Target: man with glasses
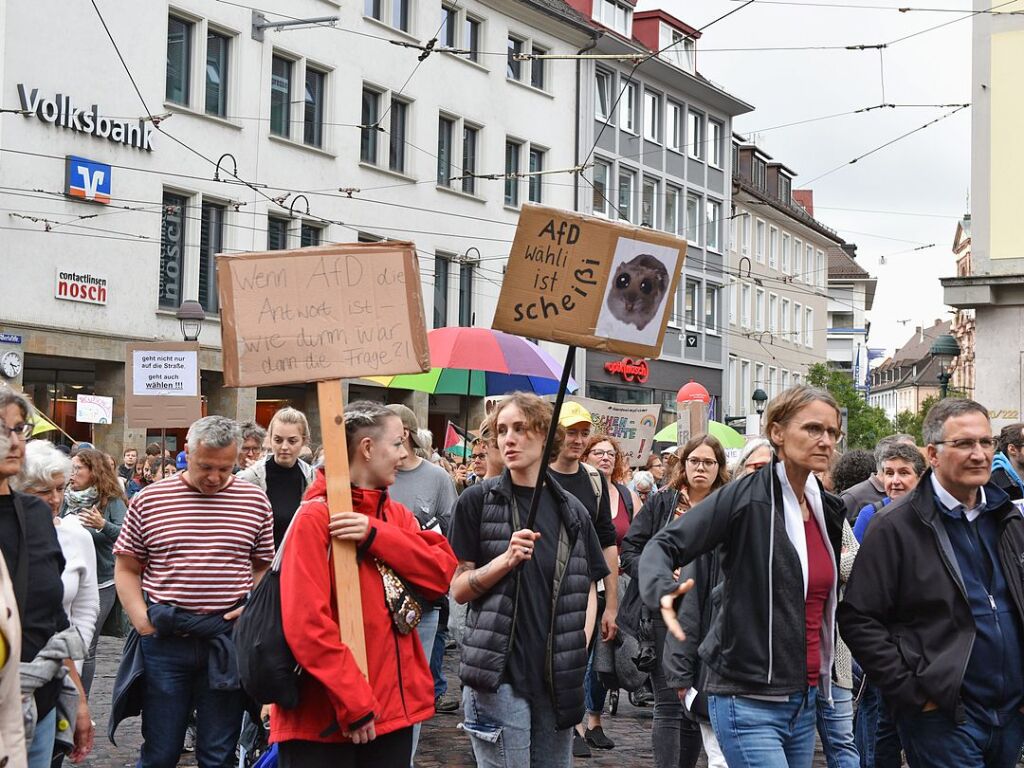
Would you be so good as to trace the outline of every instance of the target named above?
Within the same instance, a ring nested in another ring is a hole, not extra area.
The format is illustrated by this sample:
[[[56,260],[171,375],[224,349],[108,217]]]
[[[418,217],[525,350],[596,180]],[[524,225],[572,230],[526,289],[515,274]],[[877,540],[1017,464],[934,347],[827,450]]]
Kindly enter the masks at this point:
[[[259,463],[265,454],[264,445],[267,435],[266,430],[255,421],[241,423],[242,439],[236,472],[249,468]]]
[[[964,768],[1013,768],[1024,742],[1024,662],[1024,569],[1024,519],[1004,492],[989,480],[995,445],[987,410],[975,401],[947,398],[932,406],[922,426],[929,467],[915,489],[877,514],[862,543],[838,613],[840,632],[868,676],[879,687],[894,716],[902,743],[913,768],[934,768],[954,765]]]

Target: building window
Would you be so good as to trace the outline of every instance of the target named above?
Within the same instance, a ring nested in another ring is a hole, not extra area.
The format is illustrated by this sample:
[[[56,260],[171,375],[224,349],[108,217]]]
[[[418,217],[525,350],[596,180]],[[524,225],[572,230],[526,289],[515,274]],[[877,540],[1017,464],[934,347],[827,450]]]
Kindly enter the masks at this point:
[[[759,189],[765,189],[766,185],[766,164],[764,160],[754,157],[752,163],[752,179],[753,185]]]
[[[768,393],[770,398],[774,398],[778,394],[777,383],[777,376],[778,370],[774,367],[769,367],[768,372]]]
[[[453,175],[453,143],[455,120],[440,115],[438,123],[437,178],[438,185],[449,186]]]
[[[619,108],[619,125],[622,130],[632,133],[637,133],[635,120],[637,87],[635,83],[627,82],[624,87],[621,96]]]
[[[207,114],[225,118],[227,114],[228,86],[229,46],[229,37],[210,31],[207,36],[206,72],[205,109]]]
[[[186,225],[187,197],[165,192],[163,198],[158,305],[163,308],[177,309],[182,301],[184,252]]]
[[[778,298],[776,294],[769,294],[768,307],[767,330],[774,335],[778,330]]]
[[[721,228],[721,219],[722,203],[708,199],[706,206],[706,247],[710,250],[717,252],[721,250],[720,234]]]
[[[688,241],[699,246],[700,242],[701,204],[700,197],[692,193],[688,193],[686,200],[686,227],[685,236]]]
[[[825,260],[823,251],[817,249],[816,254],[815,270],[816,276],[814,282],[819,288],[824,287],[827,270],[825,266]]]
[[[393,6],[393,18],[392,25],[396,28],[405,31],[409,31],[409,0],[392,0]]]
[[[636,174],[632,171],[620,167],[618,177],[618,219],[633,222],[633,207],[632,207],[634,192]]]
[[[712,166],[719,168],[724,168],[723,161],[724,156],[723,149],[724,128],[721,122],[708,119],[709,145],[709,161]]]
[[[215,255],[223,250],[224,223],[226,206],[204,201],[201,210],[200,255],[198,300],[206,312],[214,313],[218,311],[218,304]]]
[[[783,233],[781,242],[782,246],[781,255],[781,271],[785,274],[789,274],[790,266],[790,235],[786,233]]]
[[[803,255],[803,245],[802,241],[798,239],[794,239],[793,248],[793,275],[798,278],[801,278]]]
[[[406,149],[408,118],[409,105],[405,102],[392,97],[389,116],[390,125],[389,138],[389,153],[388,166],[390,170],[400,173],[406,173]]]
[[[611,95],[612,83],[612,73],[597,68],[595,78],[595,104],[596,118],[602,120],[608,120],[611,116],[611,105],[613,100]]]
[[[642,188],[641,207],[641,225],[653,228],[657,226],[656,219],[657,182],[649,179],[644,179]]]
[[[659,94],[644,90],[644,134],[647,139],[654,142],[661,142],[661,100]]]
[[[629,39],[631,34],[632,8],[615,0],[593,0],[593,16],[595,20],[619,33]]]
[[[754,379],[753,383],[755,388],[759,387],[766,390],[769,389],[769,384],[766,379],[765,374],[765,365],[762,363],[754,363]]]
[[[804,323],[804,331],[803,333],[805,344],[808,348],[813,348],[814,344],[814,324],[813,320],[814,314],[813,308],[805,308]]]
[[[718,327],[718,305],[719,287],[706,284],[704,294],[704,326],[706,332],[713,333],[717,333]]]
[[[279,56],[273,56],[272,61],[271,84],[271,111],[270,130],[272,134],[288,138],[290,136],[291,85],[293,62]]]
[[[814,279],[814,249],[812,244],[807,243],[805,249],[805,260],[802,277],[808,282],[813,283]]]
[[[705,156],[705,131],[704,114],[691,110],[689,112],[689,125],[688,148],[690,157],[700,160],[703,160]]]
[[[463,140],[462,185],[462,191],[468,194],[476,194],[476,179],[474,175],[477,170],[477,157],[479,129],[468,125],[464,125],[463,132]]]
[[[364,86],[362,94],[360,138],[360,161],[372,164],[378,164],[378,134],[377,127],[380,116],[381,94]]]
[[[749,361],[741,361],[740,396],[738,405],[741,413],[746,413],[750,408],[752,389],[751,390],[750,367]]]
[[[521,81],[523,76],[523,62],[514,57],[523,53],[523,41],[513,37],[509,36],[507,40],[507,78],[512,80]]]
[[[664,222],[664,229],[669,232],[675,234],[678,232],[679,222],[679,205],[680,189],[670,186],[666,186],[665,199]]]
[[[781,376],[781,386],[782,392],[790,388],[790,372],[786,370],[783,370]]]
[[[474,265],[470,263],[463,263],[460,267],[459,302],[459,325],[465,327],[470,327],[473,323],[473,275]]]
[[[609,163],[599,160],[595,160],[593,174],[593,202],[592,200],[593,213],[600,215],[608,215],[610,167]]]
[[[464,38],[462,42],[462,47],[468,51],[466,58],[471,61],[475,62],[479,61],[479,49],[481,22],[478,20],[467,15],[464,22]]]
[[[440,254],[436,254],[434,262],[433,322],[433,328],[439,328],[446,327],[448,323],[448,289],[450,269],[450,257]]]
[[[756,224],[755,257],[758,262],[764,263],[765,259],[765,254],[766,226],[763,220],[757,219]]]
[[[751,286],[744,282],[741,287],[740,315],[742,328],[751,328]]]
[[[304,124],[303,135],[304,143],[311,146],[323,147],[324,104],[326,73],[307,66],[305,76]]]
[[[668,144],[669,148],[678,152],[683,152],[684,133],[683,120],[684,109],[682,105],[671,102],[669,102],[668,137]]]
[[[741,253],[744,255],[749,255],[750,247],[752,218],[749,213],[742,213],[740,216],[741,242]]]
[[[504,205],[514,207],[519,205],[519,183],[521,143],[506,140],[505,151],[505,173],[506,177],[504,183]]]
[[[167,58],[166,64],[165,97],[168,101],[188,106],[190,93],[190,73],[192,34],[193,24],[170,15],[168,19]]]
[[[786,298],[781,298],[781,332],[786,341],[793,341],[790,337],[791,327],[791,320],[790,315],[791,311],[790,300]]]
[[[793,332],[795,345],[803,345],[803,336],[802,332],[803,324],[803,309],[801,303],[794,303],[793,316]]]
[[[288,241],[289,219],[269,215],[267,225],[267,250],[283,250],[288,248]]]
[[[458,13],[456,9],[443,4],[441,5],[441,20],[440,31],[438,37],[438,43],[441,47],[452,48],[457,46],[456,34],[458,18]]]
[[[755,330],[760,331],[765,330],[765,293],[763,289],[755,289]]]
[[[318,246],[322,244],[323,236],[323,227],[306,223],[302,223],[300,231],[300,243],[301,247],[305,247]]]
[[[370,17],[378,20],[382,20],[382,0],[364,0],[364,16]]]
[[[774,227],[770,227],[769,231],[768,254],[768,266],[773,269],[777,268],[778,241],[778,229]]]
[[[545,88],[545,59],[533,58],[531,61],[531,68],[530,81],[532,87],[542,90]],[[534,56],[539,56],[546,55],[548,51],[536,45],[532,45],[531,51]]]
[[[779,177],[779,184],[778,195],[780,200],[788,204],[791,202],[792,196],[792,180],[787,176],[780,174]]]
[[[728,297],[728,303],[729,323],[734,326],[737,322],[738,317],[739,295],[739,283],[733,282],[730,286]]]
[[[693,329],[697,329],[698,306],[697,308],[699,285],[696,281],[687,279],[685,285],[684,307],[685,311],[685,324],[687,328]]]
[[[530,202],[538,203],[542,203],[542,183],[543,177],[540,175],[544,168],[544,150],[532,148],[529,151],[529,170],[530,174],[528,182],[528,198]]]

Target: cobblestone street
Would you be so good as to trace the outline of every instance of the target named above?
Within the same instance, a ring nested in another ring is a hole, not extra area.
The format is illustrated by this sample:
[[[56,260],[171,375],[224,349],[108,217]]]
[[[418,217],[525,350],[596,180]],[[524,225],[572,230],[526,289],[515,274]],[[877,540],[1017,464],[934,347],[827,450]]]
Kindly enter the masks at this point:
[[[93,716],[97,724],[96,746],[85,764],[110,768],[134,765],[141,739],[139,719],[123,722],[117,734],[118,745],[110,744],[105,735],[109,714],[110,696],[122,641],[103,637],[99,645],[97,674],[93,692]],[[603,752],[595,749],[593,758],[575,760],[575,768],[637,768],[654,766],[650,738],[652,708],[633,708],[623,693],[617,716],[605,716],[605,732],[617,745],[615,749]],[[467,736],[457,727],[462,715],[458,713],[439,715],[424,726],[416,761],[417,768],[475,768]],[[449,651],[445,660],[449,682],[456,681],[457,652]],[[196,766],[193,754],[184,754],[178,766]],[[814,764],[816,768],[825,768],[819,751]],[[698,766],[703,768],[705,764],[702,758]]]

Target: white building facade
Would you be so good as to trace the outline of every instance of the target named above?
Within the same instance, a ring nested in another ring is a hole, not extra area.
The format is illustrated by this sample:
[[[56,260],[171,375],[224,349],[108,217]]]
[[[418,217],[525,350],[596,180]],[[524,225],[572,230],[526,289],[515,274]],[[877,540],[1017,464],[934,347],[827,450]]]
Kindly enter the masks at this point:
[[[175,311],[184,299],[199,299],[208,314],[201,341],[202,387],[208,412],[252,419],[260,402],[273,408],[285,401],[315,413],[315,387],[223,388],[214,254],[388,238],[415,241],[429,326],[490,325],[520,205],[529,200],[572,210],[575,202],[576,65],[554,60],[512,61],[506,51],[572,54],[594,39],[584,19],[558,0],[466,0],[455,5],[413,0],[368,0],[360,6],[323,0],[297,0],[275,21],[335,17],[336,23],[260,29],[252,9],[207,0],[138,4],[101,4],[113,45],[91,5],[44,0],[30,4],[0,2],[0,197],[2,210],[0,253],[12,286],[0,307],[0,353],[12,352],[23,361],[18,372],[5,378],[30,393],[40,409],[79,440],[88,437],[66,412],[77,391],[115,397],[115,424],[96,428],[95,438],[113,454],[148,437],[123,425],[124,347],[128,341],[181,339]],[[93,290],[93,300],[57,296],[61,274]],[[462,53],[432,52],[420,62],[418,45],[433,38]],[[459,413],[460,400],[438,398],[430,412]]]
[[[870,382],[868,341],[870,329],[867,313],[873,305],[877,281],[855,261],[856,245],[847,243],[842,246],[832,246],[826,253],[828,261],[828,301],[827,354],[829,366],[848,374],[859,391],[867,392]]]

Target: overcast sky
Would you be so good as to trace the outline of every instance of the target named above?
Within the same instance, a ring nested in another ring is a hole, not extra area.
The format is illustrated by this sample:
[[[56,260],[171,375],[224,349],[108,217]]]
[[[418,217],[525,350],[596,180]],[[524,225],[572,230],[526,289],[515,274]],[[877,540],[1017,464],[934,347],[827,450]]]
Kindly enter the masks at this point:
[[[809,0],[832,7],[775,4],[758,0],[706,30],[698,43],[697,66],[702,75],[756,107],[753,113],[736,119],[734,127],[798,174],[793,188],[803,188],[817,176],[949,112],[949,108],[884,109],[772,130],[766,128],[880,104],[949,104],[970,102],[971,20],[967,19],[892,45],[897,38],[968,15],[969,0],[925,0],[916,6],[964,11],[897,13],[894,0]],[[970,179],[970,112],[969,108],[812,183],[816,218],[858,246],[858,262],[878,279],[869,344],[891,352],[909,338],[916,326],[951,317],[943,301],[939,277],[956,274],[951,247],[958,219],[967,211]],[[640,0],[638,9],[662,8],[697,29],[741,4],[735,0]],[[879,51],[717,51],[713,49],[890,43],[880,62]],[[842,3],[883,7],[887,10],[833,7]],[[908,249],[931,244],[935,247],[915,252]]]

